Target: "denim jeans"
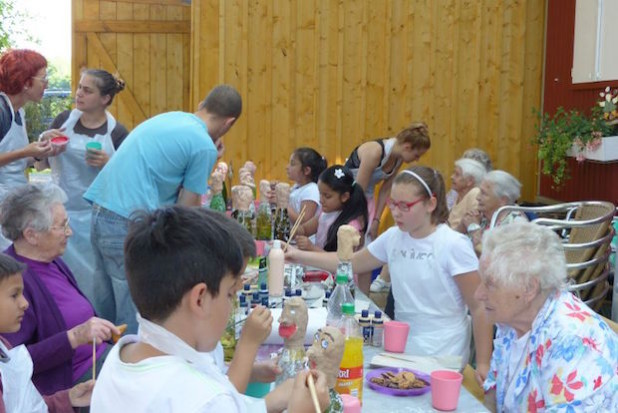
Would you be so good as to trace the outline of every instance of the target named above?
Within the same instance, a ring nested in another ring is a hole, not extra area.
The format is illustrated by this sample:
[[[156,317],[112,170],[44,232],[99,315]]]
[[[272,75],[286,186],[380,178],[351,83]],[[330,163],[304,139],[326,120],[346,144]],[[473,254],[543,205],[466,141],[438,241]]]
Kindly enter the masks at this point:
[[[137,333],[136,309],[130,295],[125,273],[123,248],[128,229],[128,219],[95,204],[93,208],[91,226],[91,242],[95,256],[94,285],[94,298],[93,302],[97,315],[113,322],[117,325],[127,324],[127,334],[133,334]]]

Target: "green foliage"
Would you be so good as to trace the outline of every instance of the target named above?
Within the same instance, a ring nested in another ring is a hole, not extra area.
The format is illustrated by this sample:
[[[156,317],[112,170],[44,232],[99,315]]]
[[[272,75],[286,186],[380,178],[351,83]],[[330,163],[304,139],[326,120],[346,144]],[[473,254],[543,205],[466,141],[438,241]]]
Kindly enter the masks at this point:
[[[542,164],[541,172],[552,177],[554,188],[559,189],[570,177],[566,159],[568,151],[575,146],[576,151],[581,151],[594,140],[604,136],[609,136],[613,133],[612,126],[603,120],[602,108],[594,105],[589,116],[575,110],[567,111],[561,106],[553,116],[546,114],[539,114],[540,125],[537,125],[538,133],[533,142],[538,145],[538,157]]]
[[[27,14],[21,11],[16,5],[16,0],[0,0],[0,53],[13,46],[16,38],[19,37],[29,39],[31,38],[26,29]]]
[[[50,97],[45,97],[38,103],[29,102],[24,107],[26,114],[26,122],[29,141],[36,141],[40,133],[50,128],[51,123],[56,116],[65,110],[71,109],[72,97],[62,97],[48,96]]]

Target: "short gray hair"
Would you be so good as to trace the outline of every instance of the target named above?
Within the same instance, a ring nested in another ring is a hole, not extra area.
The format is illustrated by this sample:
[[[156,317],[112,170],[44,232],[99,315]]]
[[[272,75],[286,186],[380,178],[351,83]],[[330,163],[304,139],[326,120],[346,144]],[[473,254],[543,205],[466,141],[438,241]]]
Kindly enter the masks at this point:
[[[489,278],[501,287],[515,287],[528,286],[533,279],[538,280],[541,291],[546,294],[554,290],[565,289],[567,282],[566,260],[563,246],[559,236],[547,227],[527,222],[515,222],[508,225],[495,227],[485,232],[483,240],[480,270],[480,275],[483,280]]]
[[[23,236],[23,231],[29,227],[41,232],[48,231],[53,224],[52,209],[53,205],[58,204],[63,204],[67,199],[65,192],[55,184],[28,184],[16,188],[9,192],[0,205],[0,224],[4,236],[11,241],[15,241]]]
[[[485,168],[486,172],[490,172],[493,168],[491,160],[489,156],[486,152],[481,149],[477,148],[470,148],[463,153],[462,158],[471,159],[475,160],[481,163]]]
[[[462,174],[465,178],[469,177],[473,178],[475,186],[479,186],[486,174],[486,170],[484,166],[479,162],[473,159],[466,158],[462,158],[454,162],[455,166],[461,168]]]
[[[483,180],[492,183],[495,195],[500,198],[504,197],[507,198],[507,204],[513,204],[520,197],[522,184],[517,179],[507,172],[500,170],[494,170],[486,174]]]

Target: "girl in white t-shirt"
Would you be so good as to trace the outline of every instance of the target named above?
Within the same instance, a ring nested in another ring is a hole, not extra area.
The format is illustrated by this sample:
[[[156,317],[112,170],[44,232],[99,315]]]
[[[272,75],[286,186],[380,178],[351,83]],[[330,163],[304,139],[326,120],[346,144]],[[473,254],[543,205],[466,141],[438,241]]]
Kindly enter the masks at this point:
[[[468,364],[470,333],[474,334],[477,366],[477,379],[480,383],[487,375],[491,353],[492,327],[486,320],[483,308],[474,298],[474,293],[480,282],[478,271],[478,262],[470,241],[463,235],[451,229],[445,223],[448,217],[443,177],[433,168],[414,166],[402,171],[394,180],[388,202],[396,225],[385,232],[367,247],[355,253],[352,259],[353,272],[361,274],[388,263],[391,273],[393,293],[395,297],[395,319],[410,323],[410,332],[406,349],[406,353],[420,355],[462,355],[462,364]],[[335,253],[320,253],[288,249],[286,258],[331,271],[336,271],[338,260]]]
[[[303,219],[301,223],[305,223],[313,217],[317,215],[320,209],[319,193],[317,183],[318,177],[326,167],[327,163],[325,158],[312,148],[302,147],[297,149],[291,154],[289,163],[286,168],[289,180],[295,181],[291,189],[288,209],[288,213],[291,223],[295,223],[303,207],[306,209]]]
[[[313,251],[337,251],[337,232],[339,227],[345,224],[353,226],[363,235],[367,227],[368,219],[367,203],[364,194],[363,188],[355,182],[352,174],[347,167],[340,165],[333,165],[322,172],[318,181],[321,209],[320,213],[304,224],[298,227],[296,241],[299,249]],[[316,233],[316,242],[312,243],[306,236]]]

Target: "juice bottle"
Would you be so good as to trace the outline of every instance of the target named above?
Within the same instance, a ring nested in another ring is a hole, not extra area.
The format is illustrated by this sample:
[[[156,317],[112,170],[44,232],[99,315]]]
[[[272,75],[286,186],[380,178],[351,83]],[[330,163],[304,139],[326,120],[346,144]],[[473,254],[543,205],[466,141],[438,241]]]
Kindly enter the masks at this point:
[[[340,365],[339,374],[335,386],[335,390],[340,394],[350,394],[362,401],[363,375],[363,337],[358,324],[355,318],[354,303],[345,303],[342,305],[343,315],[339,327],[345,335],[345,344],[343,357]]]

